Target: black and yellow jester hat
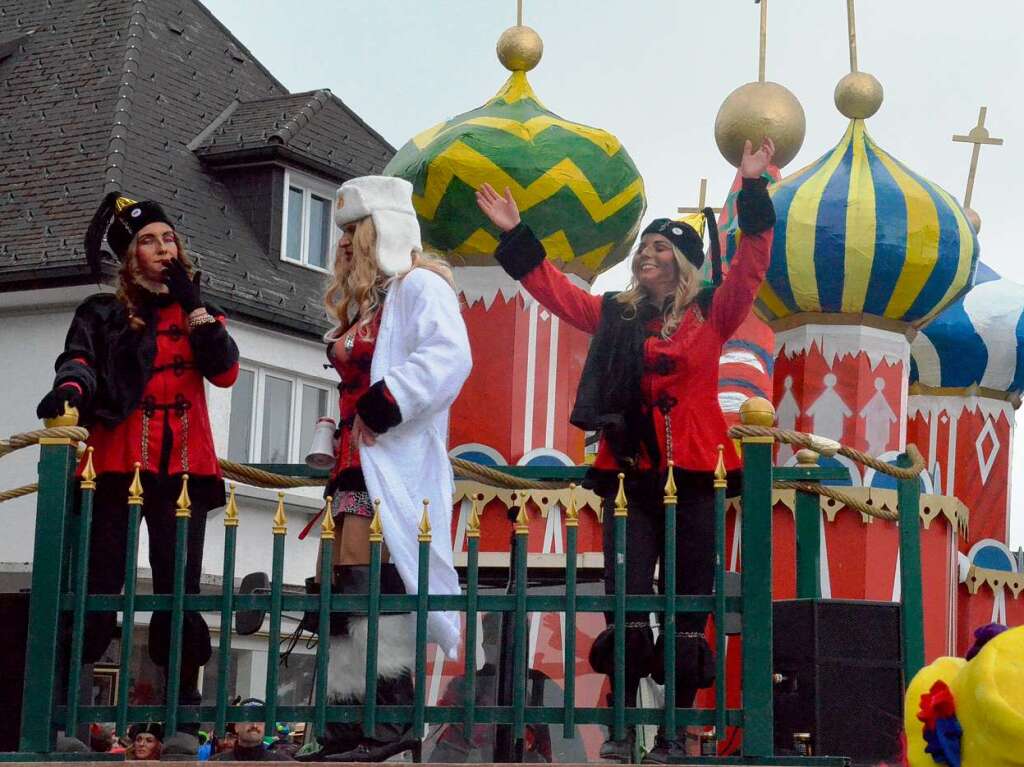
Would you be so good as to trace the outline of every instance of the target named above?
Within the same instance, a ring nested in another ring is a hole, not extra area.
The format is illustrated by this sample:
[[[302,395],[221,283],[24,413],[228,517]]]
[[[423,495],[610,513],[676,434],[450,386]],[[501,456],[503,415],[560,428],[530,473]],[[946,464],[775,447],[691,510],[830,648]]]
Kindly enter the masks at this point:
[[[653,220],[643,231],[642,236],[648,234],[658,234],[665,237],[699,270],[704,264],[704,249],[703,240],[706,222],[709,235],[712,272],[712,280],[715,285],[720,284],[722,279],[721,257],[718,230],[714,211],[708,207],[695,214],[678,219],[661,218]]]
[[[136,201],[124,196],[119,192],[111,192],[104,197],[92,219],[87,230],[84,243],[87,260],[94,276],[99,276],[104,251],[102,247],[104,235],[118,261],[123,259],[129,245],[137,233],[148,224],[160,222],[173,227],[173,223],[159,204],[153,201]]]

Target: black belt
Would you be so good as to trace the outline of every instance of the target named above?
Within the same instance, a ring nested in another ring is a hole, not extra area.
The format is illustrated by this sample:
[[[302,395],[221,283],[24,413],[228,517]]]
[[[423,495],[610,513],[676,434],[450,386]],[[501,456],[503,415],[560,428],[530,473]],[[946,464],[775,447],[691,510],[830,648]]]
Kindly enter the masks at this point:
[[[167,412],[172,411],[176,412],[179,416],[183,414],[192,407],[192,403],[181,394],[177,394],[174,402],[168,403],[157,403],[152,396],[144,397],[141,403],[141,408],[144,415],[150,418],[159,410]]]

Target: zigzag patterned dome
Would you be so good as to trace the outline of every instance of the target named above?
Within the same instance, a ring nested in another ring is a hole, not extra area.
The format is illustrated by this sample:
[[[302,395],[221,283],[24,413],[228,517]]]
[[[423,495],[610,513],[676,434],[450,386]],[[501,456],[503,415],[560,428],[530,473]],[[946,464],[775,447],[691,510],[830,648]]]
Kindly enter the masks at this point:
[[[839,144],[810,165],[771,187],[777,216],[771,264],[755,308],[765,321],[774,321],[799,313],[865,314],[920,326],[939,312],[970,285],[979,250],[976,236],[959,204],[944,190],[917,174],[881,149],[867,134],[863,120],[854,119]]]
[[[646,205],[643,182],[635,165],[618,140],[608,132],[566,120],[547,110],[530,87],[524,71],[514,71],[500,91],[483,106],[430,128],[411,139],[386,166],[384,173],[405,178],[414,185],[414,205],[419,216],[424,245],[445,254],[454,265],[492,265],[499,233],[476,207],[474,190],[486,181],[500,192],[509,186],[526,222],[543,242],[550,258],[562,268],[588,281],[627,256]]]
[[[979,264],[974,287],[940,314],[917,335],[911,345],[912,356],[910,382],[918,388],[966,389],[971,387],[1019,396],[1024,389],[1024,285],[1002,278],[985,264]]]

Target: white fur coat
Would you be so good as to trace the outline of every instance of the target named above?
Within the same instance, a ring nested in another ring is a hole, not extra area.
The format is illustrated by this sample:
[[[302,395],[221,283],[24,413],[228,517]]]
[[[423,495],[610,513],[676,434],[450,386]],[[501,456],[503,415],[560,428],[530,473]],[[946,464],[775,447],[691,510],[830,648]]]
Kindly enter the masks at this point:
[[[372,359],[371,383],[383,379],[401,411],[402,423],[379,436],[374,446],[360,446],[360,460],[369,496],[381,500],[381,517],[385,542],[409,594],[417,594],[418,558],[418,530],[423,510],[423,499],[429,499],[432,537],[429,567],[429,593],[445,595],[461,594],[458,578],[452,562],[451,521],[454,481],[447,450],[448,412],[470,371],[472,363],[467,334],[456,294],[438,274],[418,267],[390,285],[382,310],[381,324]],[[460,635],[460,623],[456,613],[431,612],[428,627],[429,640],[437,642],[450,657],[456,657]]]

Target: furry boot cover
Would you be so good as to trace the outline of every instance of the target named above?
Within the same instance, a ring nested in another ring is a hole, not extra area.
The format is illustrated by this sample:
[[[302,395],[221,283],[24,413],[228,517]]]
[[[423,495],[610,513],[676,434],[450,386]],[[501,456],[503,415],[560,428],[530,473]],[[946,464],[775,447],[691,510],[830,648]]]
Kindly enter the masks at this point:
[[[415,616],[411,614],[381,616],[378,637],[377,670],[377,704],[384,706],[410,705],[414,700],[412,671],[415,651]],[[349,626],[350,636],[341,640],[332,638],[328,683],[329,700],[336,705],[362,703],[365,699],[366,642],[367,620],[361,617],[351,617]],[[373,733],[363,733],[358,743],[341,753],[335,752],[330,757],[331,761],[361,762],[382,761],[402,751],[415,748],[419,745],[419,739],[414,736],[411,725],[404,723],[380,722]],[[340,662],[335,663],[336,651]]]

